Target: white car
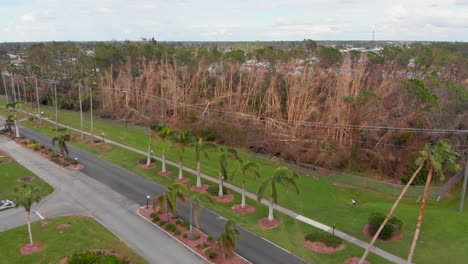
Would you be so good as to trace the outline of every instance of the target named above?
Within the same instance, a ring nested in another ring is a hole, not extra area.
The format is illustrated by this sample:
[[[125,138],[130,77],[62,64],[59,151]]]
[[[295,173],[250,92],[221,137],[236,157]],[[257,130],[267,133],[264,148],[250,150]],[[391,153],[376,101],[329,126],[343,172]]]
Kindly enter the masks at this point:
[[[0,203],[0,210],[6,209],[9,208],[15,207],[15,203],[9,200],[1,200]]]

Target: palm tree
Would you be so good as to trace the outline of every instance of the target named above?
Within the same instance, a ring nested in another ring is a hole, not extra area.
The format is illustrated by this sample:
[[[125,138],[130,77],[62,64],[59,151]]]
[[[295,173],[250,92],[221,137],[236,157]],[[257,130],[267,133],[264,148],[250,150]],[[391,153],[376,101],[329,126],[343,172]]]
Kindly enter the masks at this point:
[[[69,153],[68,148],[66,144],[66,142],[68,139],[69,138],[65,135],[61,135],[52,138],[52,144],[55,148],[56,142],[60,152],[63,158],[64,157],[65,159],[65,152],[68,156]]]
[[[165,154],[166,140],[171,136],[172,132],[170,128],[165,124],[163,124],[159,129],[159,136],[162,140],[163,141],[162,152],[162,168],[161,172],[164,173],[166,173],[167,172],[166,167],[166,156]]]
[[[178,136],[174,138],[175,145],[179,150],[178,155],[179,153],[179,174],[178,179],[181,180],[183,179],[183,158],[185,150],[186,147],[190,145],[191,141],[191,139],[189,135],[189,131],[185,130],[180,132]]]
[[[220,147],[219,150],[219,162],[220,167],[219,174],[219,190],[218,194],[219,198],[224,196],[223,190],[223,186],[224,180],[227,180],[227,176],[228,174],[227,170],[228,164],[228,158],[231,158],[236,160],[240,158],[239,157],[237,151],[234,149],[222,147]]]
[[[10,127],[14,126],[14,125],[16,121],[14,116],[13,115],[9,115],[6,120],[5,123],[5,129],[6,127],[11,135],[12,133],[12,128]]]
[[[157,207],[162,208],[166,214],[167,218],[170,211],[173,215],[177,215],[177,199],[181,199],[182,202],[185,202],[185,198],[188,192],[186,185],[179,183],[173,183],[168,186],[165,193],[159,196],[155,199],[153,204],[153,208],[156,212]]]
[[[240,233],[235,227],[235,222],[232,220],[228,220],[225,225],[224,228],[223,232],[221,234],[217,244],[220,245],[223,251],[223,257],[230,256],[231,256],[233,251],[234,251],[236,245],[237,239]]]
[[[452,150],[451,146],[447,140],[440,140],[433,146],[427,143],[424,148],[420,153],[420,157],[416,161],[416,163],[421,163],[425,160],[427,161],[429,168],[428,172],[419,215],[413,240],[408,258],[406,263],[411,263],[420,231],[425,212],[425,208],[427,204],[427,200],[433,174],[438,175],[440,180],[444,180],[444,171],[455,171],[459,170],[459,166],[456,162],[456,158],[458,157],[458,153]]]
[[[81,86],[82,88],[82,78],[86,77],[85,76],[85,73],[83,68],[78,66],[75,69],[75,73],[78,78],[77,82],[78,90],[78,94],[80,113],[80,138],[82,142],[84,139],[84,131],[83,116],[82,97]]]
[[[190,196],[190,216],[189,218],[190,222],[189,233],[189,237],[192,238],[193,225],[193,221],[198,230],[199,229],[200,229],[199,219],[200,209],[202,202],[202,194],[196,193],[195,193]]]
[[[197,170],[197,179],[196,186],[197,188],[201,188],[202,184],[201,183],[201,158],[202,154],[206,157],[204,158],[209,158],[206,151],[207,148],[214,148],[214,145],[209,143],[205,143],[200,137],[197,142],[194,145],[196,158]]]
[[[297,174],[290,169],[286,167],[279,167],[274,171],[273,175],[266,179],[262,184],[259,189],[257,193],[257,197],[258,201],[265,197],[268,189],[270,190],[269,195],[269,212],[268,219],[270,222],[274,220],[273,213],[273,207],[276,206],[278,198],[277,185],[281,185],[287,188],[291,187],[299,195],[299,190],[296,181],[298,178]]]
[[[6,84],[6,79],[5,75],[7,74],[4,74],[4,70],[7,70],[8,68],[8,64],[4,63],[2,63],[1,66],[2,70],[1,68],[0,73],[2,77],[4,90],[5,90],[5,94],[7,103],[9,103],[9,97],[8,90]]]
[[[6,109],[13,112],[14,113],[13,118],[14,116],[14,124],[17,138],[20,137],[19,131],[19,127],[17,122],[17,118],[18,119],[16,106],[19,105],[23,104],[22,103],[21,101],[14,101],[16,102],[8,103],[6,105]]]
[[[392,217],[397,207],[409,188],[416,177],[424,166],[427,161],[428,160],[422,160],[418,168],[413,174],[408,182],[393,205],[391,209],[382,223],[379,228],[374,235],[371,241],[368,245],[364,253],[359,262],[359,264],[364,264],[365,261],[372,247],[375,243],[380,234],[384,227],[387,223]]]
[[[91,139],[91,143],[94,143],[94,137],[93,118],[93,91],[92,93],[93,88],[95,88],[97,84],[97,78],[95,73],[94,73],[90,75],[89,74],[88,81],[90,96],[90,119]]]
[[[38,88],[38,78],[41,73],[41,70],[39,66],[35,65],[31,65],[30,67],[30,71],[32,74],[35,81],[35,90],[36,94],[37,106],[39,116],[39,120],[40,124],[42,122],[40,106],[40,102]]]
[[[244,209],[246,205],[246,181],[247,175],[258,178],[260,175],[258,171],[259,168],[257,163],[256,163],[252,161],[245,161],[245,163],[242,159],[238,159],[239,163],[239,167],[232,173],[232,177],[233,177],[237,174],[241,174],[242,176],[242,197],[241,208]]]
[[[33,242],[30,221],[30,213],[32,204],[41,200],[41,196],[38,187],[33,187],[29,185],[25,184],[15,190],[15,196],[14,200],[17,207],[21,206],[25,209],[28,228],[30,243],[31,247],[33,244]]]

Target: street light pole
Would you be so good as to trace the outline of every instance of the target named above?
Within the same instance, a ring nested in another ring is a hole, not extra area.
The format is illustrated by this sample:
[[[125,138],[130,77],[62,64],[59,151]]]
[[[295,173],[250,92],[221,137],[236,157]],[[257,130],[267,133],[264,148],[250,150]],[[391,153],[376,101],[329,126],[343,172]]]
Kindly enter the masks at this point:
[[[150,196],[148,194],[147,196],[146,199],[147,197],[146,205],[146,209],[148,209]]]
[[[76,156],[74,160],[75,160],[75,166],[74,167],[76,168],[78,163],[78,159]]]

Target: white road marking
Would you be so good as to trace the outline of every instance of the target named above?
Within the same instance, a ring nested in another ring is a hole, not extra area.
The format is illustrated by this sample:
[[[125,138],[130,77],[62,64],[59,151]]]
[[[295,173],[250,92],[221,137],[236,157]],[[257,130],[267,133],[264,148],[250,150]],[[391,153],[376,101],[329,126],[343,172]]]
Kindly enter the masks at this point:
[[[42,219],[40,220],[44,220],[44,217],[37,211],[34,212]]]

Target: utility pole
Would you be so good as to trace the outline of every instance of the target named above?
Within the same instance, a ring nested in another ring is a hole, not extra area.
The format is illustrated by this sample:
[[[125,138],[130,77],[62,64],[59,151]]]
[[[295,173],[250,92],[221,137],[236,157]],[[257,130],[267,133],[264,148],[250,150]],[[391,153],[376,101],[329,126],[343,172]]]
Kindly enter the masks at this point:
[[[465,164],[464,179],[462,189],[460,204],[459,208],[459,212],[463,212],[464,202],[466,191],[468,180],[468,152],[465,151]]]

